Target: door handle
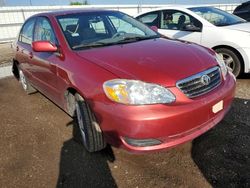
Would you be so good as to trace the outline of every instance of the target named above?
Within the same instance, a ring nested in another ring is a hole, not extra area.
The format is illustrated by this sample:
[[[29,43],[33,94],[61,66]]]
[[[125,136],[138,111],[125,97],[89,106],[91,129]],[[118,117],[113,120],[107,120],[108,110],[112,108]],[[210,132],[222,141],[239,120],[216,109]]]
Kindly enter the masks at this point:
[[[31,52],[29,52],[29,58],[32,59],[33,57],[33,53]]]

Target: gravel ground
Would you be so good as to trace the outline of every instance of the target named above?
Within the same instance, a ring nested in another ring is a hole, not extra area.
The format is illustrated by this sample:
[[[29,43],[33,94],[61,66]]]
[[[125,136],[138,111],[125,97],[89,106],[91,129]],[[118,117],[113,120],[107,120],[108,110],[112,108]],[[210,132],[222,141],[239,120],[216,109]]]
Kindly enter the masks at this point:
[[[237,80],[237,94],[231,110],[222,122],[212,130],[193,141],[168,151],[143,155],[132,155],[122,150],[110,147],[103,151],[95,154],[88,154],[81,145],[74,141],[73,137],[75,129],[73,120],[51,102],[39,93],[27,95],[22,91],[21,87],[14,78],[0,79],[0,152],[0,188],[11,187],[47,187],[75,187],[79,188],[84,187],[144,187],[193,187],[250,187],[250,115],[250,74],[246,78]]]

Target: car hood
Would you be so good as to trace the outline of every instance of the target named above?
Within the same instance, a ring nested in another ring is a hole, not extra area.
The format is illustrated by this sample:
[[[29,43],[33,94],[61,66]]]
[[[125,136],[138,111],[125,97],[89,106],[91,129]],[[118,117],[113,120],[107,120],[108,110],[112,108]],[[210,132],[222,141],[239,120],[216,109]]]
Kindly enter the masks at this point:
[[[175,86],[177,81],[185,78],[207,69],[217,64],[212,55],[213,52],[198,45],[181,41],[160,38],[156,39],[153,39],[118,45],[109,46],[78,51],[77,54],[86,60],[96,64],[111,72],[121,79],[134,79],[152,83],[156,83],[165,86]]]
[[[250,32],[250,24],[248,21],[247,23],[235,24],[236,25],[225,26],[224,28],[230,29],[233,30],[241,31],[246,32]]]

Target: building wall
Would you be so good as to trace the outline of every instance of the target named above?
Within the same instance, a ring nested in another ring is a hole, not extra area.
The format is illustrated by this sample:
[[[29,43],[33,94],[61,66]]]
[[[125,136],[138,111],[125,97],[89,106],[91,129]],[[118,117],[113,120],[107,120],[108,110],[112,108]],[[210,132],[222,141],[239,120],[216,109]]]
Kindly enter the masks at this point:
[[[165,5],[141,5],[143,6],[135,5],[123,5],[119,6],[111,5],[87,5],[82,6],[30,6],[8,7],[1,7],[0,10],[0,42],[5,42],[12,41],[17,35],[19,31],[21,26],[26,19],[33,15],[37,13],[49,11],[66,9],[73,8],[100,8],[105,9],[118,10],[126,13],[132,16],[133,16],[139,13],[164,6]],[[214,6],[231,13],[235,8],[238,4],[215,4],[217,5],[212,5]]]

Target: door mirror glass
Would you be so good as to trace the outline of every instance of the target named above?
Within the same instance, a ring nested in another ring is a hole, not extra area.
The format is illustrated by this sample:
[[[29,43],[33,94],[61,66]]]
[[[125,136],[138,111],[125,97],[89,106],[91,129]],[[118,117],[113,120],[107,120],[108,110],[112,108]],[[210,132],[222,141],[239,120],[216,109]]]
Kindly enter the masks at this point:
[[[37,52],[56,52],[57,50],[57,46],[56,46],[49,41],[35,41],[33,42],[32,43],[32,49]]]

